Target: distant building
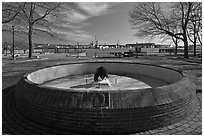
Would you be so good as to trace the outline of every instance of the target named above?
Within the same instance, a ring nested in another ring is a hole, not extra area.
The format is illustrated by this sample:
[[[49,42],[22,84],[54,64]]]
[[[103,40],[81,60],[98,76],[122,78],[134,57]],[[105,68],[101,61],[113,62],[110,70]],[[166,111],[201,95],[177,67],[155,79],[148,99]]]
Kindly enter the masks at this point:
[[[126,44],[125,47],[130,48],[134,48],[135,50],[135,52],[140,53],[142,53],[146,55],[150,55],[160,53],[167,53],[171,50],[168,49],[170,49],[170,45],[164,45],[152,43],[136,43],[134,44]]]
[[[110,44],[102,44],[104,45],[100,44],[98,47],[101,49],[112,48],[119,48],[124,47],[124,45],[120,45]]]
[[[128,48],[154,48],[155,44],[156,43],[136,43],[134,44],[126,44],[125,47]]]
[[[171,45],[166,45],[151,43],[136,43],[134,44],[126,44],[125,47],[132,48],[169,48],[170,46]]]
[[[171,45],[167,45],[157,44],[156,43],[155,48],[164,48],[165,49],[166,48],[170,48]]]

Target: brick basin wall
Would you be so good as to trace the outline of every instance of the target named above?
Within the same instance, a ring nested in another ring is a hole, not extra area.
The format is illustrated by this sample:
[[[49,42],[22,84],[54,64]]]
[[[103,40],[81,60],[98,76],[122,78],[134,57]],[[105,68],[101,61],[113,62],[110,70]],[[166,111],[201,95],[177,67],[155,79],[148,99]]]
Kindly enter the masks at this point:
[[[160,87],[143,89],[119,90],[111,90],[101,91],[95,90],[89,91],[65,90],[53,88],[42,87],[35,83],[27,79],[27,75],[18,82],[15,88],[15,99],[17,107],[23,115],[36,122],[69,132],[72,132],[80,134],[129,134],[147,130],[165,126],[176,122],[190,115],[194,111],[195,105],[195,86],[188,78],[184,77],[174,83]]]

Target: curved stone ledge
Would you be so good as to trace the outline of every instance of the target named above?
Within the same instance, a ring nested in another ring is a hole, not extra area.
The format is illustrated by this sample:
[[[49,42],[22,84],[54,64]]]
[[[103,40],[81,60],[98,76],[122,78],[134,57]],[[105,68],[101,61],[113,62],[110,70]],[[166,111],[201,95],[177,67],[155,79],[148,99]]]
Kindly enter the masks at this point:
[[[167,82],[168,83],[174,83],[178,81],[182,78],[182,74],[175,70],[164,67],[159,67],[154,65],[137,63],[127,62],[81,62],[79,63],[72,63],[60,65],[47,68],[41,69],[32,73],[27,76],[27,79],[32,82],[37,84],[41,84],[45,82],[50,80],[68,76],[73,75],[81,74],[94,73],[98,67],[102,65],[103,66],[107,69],[109,73],[114,74],[137,74],[156,78]]]
[[[26,76],[20,80],[16,86],[15,97],[18,108],[23,114],[32,120],[49,126],[84,134],[128,134],[164,126],[171,124],[180,120],[191,114],[193,112],[195,105],[195,86],[188,78],[184,77],[177,71],[163,67],[154,66],[152,65],[123,62],[122,63],[116,62],[85,62],[81,63],[77,63],[65,64],[61,66],[56,66],[36,71]],[[153,88],[124,90],[126,89],[108,90],[101,91],[95,90],[88,91],[84,90],[62,89],[43,87],[40,84],[46,81],[59,76],[67,76],[71,74],[88,73],[93,72],[101,63],[109,70],[109,74],[114,72],[117,74],[125,73],[134,74],[132,73],[146,74],[158,77],[154,71],[159,72],[159,77],[164,80],[168,81],[171,84]],[[50,74],[46,73],[46,69]]]

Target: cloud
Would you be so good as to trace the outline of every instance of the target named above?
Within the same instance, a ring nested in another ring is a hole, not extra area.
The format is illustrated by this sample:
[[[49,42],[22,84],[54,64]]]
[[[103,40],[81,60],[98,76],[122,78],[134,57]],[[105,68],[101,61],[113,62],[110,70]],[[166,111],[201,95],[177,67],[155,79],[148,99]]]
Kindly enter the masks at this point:
[[[79,42],[87,40],[92,38],[93,36],[88,32],[84,31],[80,29],[70,30],[72,31],[67,31],[59,29],[55,29],[54,31],[58,37],[67,41],[75,41]]]
[[[59,37],[59,38],[64,40],[65,41],[75,41],[79,42],[92,38],[92,35],[88,32],[83,30],[83,27],[90,24],[85,21],[91,17],[90,15],[85,14],[79,10],[75,7],[72,7],[72,12],[66,13],[61,13],[64,15],[61,15],[57,16],[55,21],[52,25],[52,30],[54,31],[55,35]]]
[[[115,3],[93,2],[78,2],[71,5],[71,14],[70,12],[66,13],[63,15],[58,17],[57,21],[55,23],[54,30],[58,36],[68,41],[70,40],[79,42],[93,39],[94,37],[91,33],[84,30],[84,28],[86,25],[90,25],[91,23],[87,21],[89,19],[93,17],[102,15],[106,14],[111,11],[110,7],[119,3]]]
[[[73,23],[78,23],[86,20],[91,17],[89,16],[84,14],[77,11],[73,11],[73,13],[69,15],[67,15],[67,18],[65,18],[62,20]]]
[[[87,20],[95,16],[99,16],[107,13],[111,10],[109,8],[114,5],[113,3],[93,2],[78,2],[71,5],[71,12],[72,13],[68,12],[63,15],[57,17],[59,18],[55,21],[55,26],[53,26],[53,27],[58,35],[64,35],[63,37],[66,39],[70,39],[75,40],[80,42],[81,41],[93,38],[93,36],[88,32],[83,30],[83,29],[86,25],[90,25]]]
[[[78,23],[83,22],[87,20],[92,17],[102,15],[108,13],[110,10],[111,12],[110,7],[111,7],[116,4],[119,4],[117,3],[113,3],[97,2],[78,2],[73,4],[75,4],[70,7],[72,12],[68,12],[67,15],[62,18],[62,20],[67,22],[74,23]]]
[[[98,2],[80,2],[78,3],[77,3],[79,7],[87,13],[92,16],[98,16],[102,14],[105,14],[110,6],[112,5],[108,3]]]
[[[78,41],[78,42],[86,40],[92,38],[90,37],[94,37],[88,32],[83,30],[83,27],[87,25],[88,25],[88,23],[81,21],[83,22],[79,22],[79,19],[75,20],[72,20],[72,22],[67,22],[65,21],[59,22],[53,26],[52,25],[52,30],[57,34],[55,35],[59,35],[59,37],[64,39],[65,40],[70,41],[70,40],[74,41]],[[76,23],[73,22],[78,22]]]
[[[84,30],[84,27],[91,24],[92,23],[87,20],[93,17],[103,15],[108,13],[111,12],[111,7],[119,3],[114,3],[106,2],[108,3],[102,2],[78,2],[76,3],[71,3],[70,7],[71,9],[71,13],[69,12],[63,14],[65,15],[58,16],[58,18],[56,22],[55,21],[55,26],[52,26],[55,28],[56,34],[60,35],[61,38],[68,40],[77,41],[79,42],[87,40],[93,39],[94,36],[91,33]]]

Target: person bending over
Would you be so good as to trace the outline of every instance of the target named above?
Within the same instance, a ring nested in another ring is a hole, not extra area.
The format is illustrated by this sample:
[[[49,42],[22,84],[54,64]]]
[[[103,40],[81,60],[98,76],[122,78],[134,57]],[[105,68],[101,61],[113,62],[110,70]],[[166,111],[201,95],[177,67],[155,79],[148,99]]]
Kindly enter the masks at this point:
[[[102,81],[104,78],[108,78],[108,73],[105,67],[101,66],[102,67],[97,68],[96,73],[94,75],[94,80],[95,82],[99,80],[99,76],[100,77]]]

